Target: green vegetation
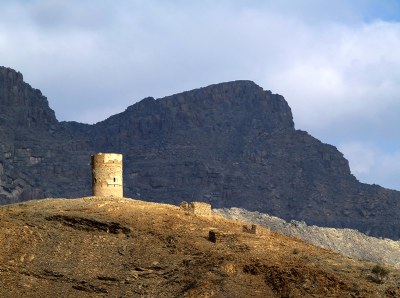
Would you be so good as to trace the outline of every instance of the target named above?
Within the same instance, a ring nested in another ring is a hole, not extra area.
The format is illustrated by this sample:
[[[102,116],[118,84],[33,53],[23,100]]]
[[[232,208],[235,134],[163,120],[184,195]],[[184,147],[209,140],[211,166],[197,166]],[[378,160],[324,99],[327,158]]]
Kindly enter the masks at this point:
[[[371,278],[374,282],[381,284],[387,279],[390,272],[389,270],[379,265],[375,265],[372,269],[371,272],[373,273],[373,277],[372,275]]]

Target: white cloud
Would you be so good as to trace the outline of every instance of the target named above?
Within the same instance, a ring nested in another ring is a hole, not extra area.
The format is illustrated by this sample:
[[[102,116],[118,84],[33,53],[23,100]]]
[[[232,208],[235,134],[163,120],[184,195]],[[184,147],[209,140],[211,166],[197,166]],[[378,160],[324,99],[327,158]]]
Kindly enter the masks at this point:
[[[358,175],[367,175],[365,176],[371,175],[372,170],[376,167],[377,162],[379,153],[377,149],[360,143],[346,143],[339,146],[339,150],[344,154],[346,158],[350,159],[350,166],[353,174]]]
[[[397,54],[400,50],[400,24],[377,22],[353,28],[343,27],[334,27],[322,37],[313,39],[309,44],[301,43],[297,45],[298,55],[291,64],[286,65],[275,77],[269,80],[278,90],[283,90],[293,109],[299,126],[310,128],[316,127],[325,129],[339,121],[350,121],[355,116],[373,120],[384,112],[390,105],[397,104],[398,94],[400,94],[400,74],[396,71],[400,66],[400,58]],[[314,37],[319,33],[310,32]]]
[[[292,107],[297,128],[306,130],[323,141],[335,144],[343,144],[356,140],[363,142],[379,142],[376,146],[383,154],[373,151],[362,155],[352,154],[350,160],[358,176],[367,173],[379,155],[382,164],[389,145],[393,154],[399,144],[398,116],[400,112],[400,30],[398,1],[356,0],[320,1],[316,0],[298,1],[283,0],[277,1],[181,1],[95,1],[32,0],[24,1],[0,2],[0,64],[22,71],[27,82],[47,96],[59,119],[96,122],[124,109],[129,105],[147,96],[160,97],[214,83],[239,79],[252,79],[264,88],[283,95]],[[364,155],[362,163],[356,160]]]
[[[398,189],[399,183],[398,178],[400,175],[400,150],[397,150],[389,152],[384,152],[378,147],[372,144],[360,142],[353,142],[349,143],[340,144],[339,149],[349,161],[352,172],[355,176],[359,178],[362,182],[379,184],[383,186],[395,189]]]

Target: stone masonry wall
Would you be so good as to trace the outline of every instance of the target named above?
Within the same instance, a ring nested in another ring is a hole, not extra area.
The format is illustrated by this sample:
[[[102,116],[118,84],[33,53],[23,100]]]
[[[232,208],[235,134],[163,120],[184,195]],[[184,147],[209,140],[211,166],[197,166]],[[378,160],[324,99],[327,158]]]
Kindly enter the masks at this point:
[[[184,201],[180,203],[180,208],[189,214],[204,215],[209,216],[212,214],[211,211],[211,205],[207,203],[201,202],[195,202],[189,203],[185,201]]]
[[[93,196],[104,196],[123,197],[123,188],[122,165],[122,155],[113,153],[99,153],[92,156],[92,190]]]

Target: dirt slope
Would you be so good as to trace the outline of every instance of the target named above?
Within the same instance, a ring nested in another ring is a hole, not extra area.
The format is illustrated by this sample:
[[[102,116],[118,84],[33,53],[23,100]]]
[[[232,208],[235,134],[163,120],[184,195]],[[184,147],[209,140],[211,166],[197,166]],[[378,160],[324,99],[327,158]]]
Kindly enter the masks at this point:
[[[390,275],[380,284],[373,280],[371,270],[375,263],[353,260],[258,226],[256,235],[243,231],[243,223],[216,216],[189,215],[176,206],[144,202],[129,199],[89,198],[79,199],[50,199],[0,207],[0,297],[400,297],[400,271],[389,267]],[[209,230],[225,233],[225,238],[217,237],[216,244],[208,240]]]
[[[400,241],[396,241],[368,236],[356,230],[320,227],[314,225],[310,226],[304,222],[294,221],[287,222],[283,219],[258,212],[253,212],[240,208],[227,208],[223,209],[213,209],[214,213],[233,219],[261,225],[267,227],[273,231],[279,232],[292,237],[304,240],[306,242],[316,246],[331,250],[343,255],[353,258],[372,261],[390,265],[400,269]]]

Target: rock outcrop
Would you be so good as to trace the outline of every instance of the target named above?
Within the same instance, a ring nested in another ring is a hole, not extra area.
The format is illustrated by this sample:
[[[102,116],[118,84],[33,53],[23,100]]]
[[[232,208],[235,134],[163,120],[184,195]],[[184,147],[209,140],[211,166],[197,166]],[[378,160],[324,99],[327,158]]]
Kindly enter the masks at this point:
[[[290,108],[283,97],[264,90],[251,81],[237,81],[218,84],[158,99],[146,98],[122,112],[94,125],[89,125],[72,122],[58,122],[41,93],[22,81],[22,75],[10,69],[0,68],[0,102],[2,106],[0,113],[0,200],[2,204],[46,197],[74,197],[90,195],[90,155],[96,152],[116,152],[124,154],[124,194],[128,197],[177,204],[183,200],[208,202],[215,208],[230,207],[240,207],[253,211],[260,211],[288,220],[303,220],[309,224],[357,229],[370,235],[400,239],[400,192],[385,189],[376,185],[362,184],[351,174],[348,163],[341,153],[333,146],[322,143],[305,132],[295,129]]]

